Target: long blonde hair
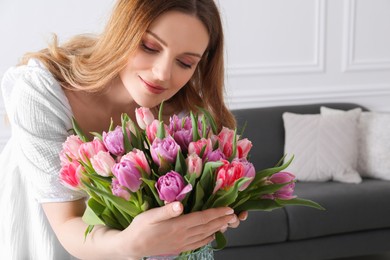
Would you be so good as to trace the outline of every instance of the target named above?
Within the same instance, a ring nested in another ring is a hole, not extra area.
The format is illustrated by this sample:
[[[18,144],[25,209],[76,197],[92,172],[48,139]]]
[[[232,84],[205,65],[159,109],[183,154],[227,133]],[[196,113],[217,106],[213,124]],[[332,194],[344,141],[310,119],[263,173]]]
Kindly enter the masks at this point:
[[[105,29],[99,37],[80,35],[59,46],[55,35],[52,43],[49,47],[38,52],[26,54],[21,61],[23,65],[31,58],[36,58],[43,62],[48,69],[64,88],[93,92],[102,91],[109,82],[114,79],[125,66],[129,57],[140,45],[142,37],[152,22],[164,12],[175,10],[198,17],[208,30],[210,39],[208,47],[193,76],[187,84],[167,102],[175,111],[188,110],[196,111],[198,106],[208,109],[215,118],[219,126],[235,127],[235,119],[226,106],[224,100],[224,39],[220,15],[217,7],[213,0],[118,0]]]

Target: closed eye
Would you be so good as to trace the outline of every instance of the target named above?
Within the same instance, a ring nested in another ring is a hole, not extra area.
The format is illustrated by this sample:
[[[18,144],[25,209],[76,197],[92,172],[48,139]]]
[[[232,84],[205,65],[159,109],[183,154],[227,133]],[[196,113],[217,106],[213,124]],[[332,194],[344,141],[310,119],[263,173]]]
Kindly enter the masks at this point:
[[[149,53],[156,53],[159,51],[157,50],[147,46],[145,43],[142,43],[141,46],[143,50]]]
[[[177,61],[181,67],[185,68],[186,69],[191,69],[192,68],[192,64],[188,64],[180,60],[177,60]]]

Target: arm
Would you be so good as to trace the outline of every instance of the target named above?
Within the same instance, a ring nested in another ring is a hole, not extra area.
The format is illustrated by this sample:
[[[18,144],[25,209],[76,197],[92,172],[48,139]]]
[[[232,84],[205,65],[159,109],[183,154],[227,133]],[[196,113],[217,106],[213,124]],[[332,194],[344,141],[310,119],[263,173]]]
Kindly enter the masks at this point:
[[[215,232],[228,228],[228,224],[237,225],[238,221],[231,208],[218,208],[182,215],[183,208],[181,203],[175,202],[162,207],[149,210],[137,216],[133,221],[129,227],[122,231],[107,228],[103,226],[96,226],[84,242],[84,232],[87,226],[82,220],[81,217],[85,209],[85,203],[83,199],[71,202],[53,203],[47,203],[43,204],[43,208],[55,233],[59,240],[66,250],[76,257],[83,259],[139,259],[143,256],[171,254],[175,254],[185,251],[196,249],[213,241]]]

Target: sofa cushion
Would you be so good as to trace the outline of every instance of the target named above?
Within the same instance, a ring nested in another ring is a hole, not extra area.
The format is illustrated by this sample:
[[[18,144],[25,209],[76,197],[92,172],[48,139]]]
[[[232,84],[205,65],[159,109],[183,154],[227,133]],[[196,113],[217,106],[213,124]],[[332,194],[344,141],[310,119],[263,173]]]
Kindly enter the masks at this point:
[[[298,180],[307,181],[326,181],[331,180],[350,183],[357,183],[361,182],[361,178],[359,174],[356,170],[357,164],[357,142],[358,138],[357,131],[357,123],[361,112],[361,108],[357,108],[344,113],[328,115],[314,114],[300,114],[285,112],[283,116],[285,131],[285,153],[289,156],[294,155],[295,159],[287,169],[289,171],[296,175]]]
[[[315,201],[322,205],[326,210],[322,211],[305,207],[289,206],[285,208],[288,217],[289,233],[289,240],[294,240],[303,239],[353,232],[376,229],[386,228],[390,228],[390,209],[389,205],[390,191],[390,182],[381,180],[371,179],[365,179],[359,184],[349,184],[334,182],[300,182],[296,183],[296,194],[300,197],[310,199]]]
[[[285,136],[282,115],[285,112],[289,112],[303,114],[311,114],[320,113],[320,106],[324,106],[337,109],[348,110],[361,106],[351,103],[322,103],[320,104],[296,105],[284,106],[266,107],[243,109],[237,109],[232,111],[236,118],[238,127],[238,134],[244,128],[243,136],[252,141],[253,145],[250,155],[250,159],[253,163],[256,169],[260,170],[268,167],[272,167],[280,160],[284,153],[284,146]]]
[[[363,112],[360,116],[357,129],[358,131],[358,162],[357,169],[361,176],[381,179],[390,180],[390,160],[388,160],[388,156],[390,153],[390,113],[378,112]],[[325,107],[321,107],[321,114],[342,114],[350,112],[348,111],[334,109]]]
[[[239,227],[235,229],[229,229],[225,234],[228,242],[227,247],[241,246],[245,246],[266,244],[270,243],[283,242],[287,240],[288,233],[287,235],[288,230],[286,213],[283,209],[278,209],[270,212],[258,211],[253,211],[249,212],[248,217],[246,221],[241,222]]]

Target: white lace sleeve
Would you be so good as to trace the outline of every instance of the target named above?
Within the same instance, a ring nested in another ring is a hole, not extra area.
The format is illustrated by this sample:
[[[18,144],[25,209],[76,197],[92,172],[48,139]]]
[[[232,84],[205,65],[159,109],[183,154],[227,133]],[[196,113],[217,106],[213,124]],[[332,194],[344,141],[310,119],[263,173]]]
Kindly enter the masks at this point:
[[[68,130],[71,129],[71,121],[72,113],[67,98],[58,83],[47,70],[35,61],[31,61],[28,65],[19,67],[11,68],[5,75],[2,82],[2,88],[6,106],[6,110],[11,123],[13,144],[16,151],[18,164],[22,177],[26,179],[29,184],[34,196],[40,203],[45,202],[54,202],[75,200],[87,196],[82,192],[73,191],[63,186],[59,181],[60,164],[59,153],[62,148],[62,144],[66,139],[69,134]]]

